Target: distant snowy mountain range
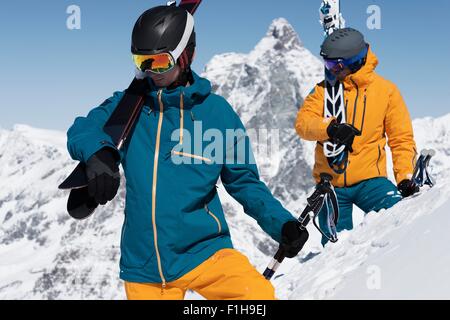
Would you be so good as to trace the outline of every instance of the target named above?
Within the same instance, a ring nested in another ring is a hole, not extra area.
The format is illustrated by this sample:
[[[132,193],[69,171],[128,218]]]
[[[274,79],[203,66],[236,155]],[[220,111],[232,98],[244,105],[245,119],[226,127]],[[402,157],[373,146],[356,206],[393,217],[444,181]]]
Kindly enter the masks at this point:
[[[117,198],[86,221],[73,221],[66,212],[67,193],[57,190],[57,185],[71,172],[75,164],[67,154],[65,133],[32,128],[24,125],[17,125],[10,131],[0,129],[0,299],[121,299],[125,297],[122,283],[118,278],[119,245],[124,205],[124,182]],[[274,282],[279,298],[290,299],[313,298],[450,298],[450,256],[448,250],[450,219],[448,215],[450,187],[444,184],[450,175],[450,115],[436,119],[428,118],[414,121],[416,138],[419,148],[434,148],[438,153],[433,162],[433,170],[439,182],[436,187],[413,199],[409,199],[387,212],[369,215],[351,232],[342,233],[338,244],[321,248],[318,233],[311,229],[311,239],[299,257],[285,262]],[[249,54],[229,53],[216,56],[207,64],[203,75],[212,81],[214,91],[223,96],[234,106],[248,128],[268,128],[268,139],[279,139],[278,149],[268,157],[256,156],[263,178],[275,194],[296,215],[303,209],[306,198],[314,185],[311,177],[314,144],[300,141],[293,128],[297,110],[313,86],[323,78],[322,62],[305,48],[291,25],[283,18],[274,20],[265,36]],[[239,205],[220,186],[220,193],[228,219],[236,248],[245,253],[259,270],[263,270],[277,247],[250,217],[246,216]],[[262,143],[256,138],[252,146],[257,151]],[[366,284],[373,279],[375,290]],[[199,298],[192,293],[189,298]]]

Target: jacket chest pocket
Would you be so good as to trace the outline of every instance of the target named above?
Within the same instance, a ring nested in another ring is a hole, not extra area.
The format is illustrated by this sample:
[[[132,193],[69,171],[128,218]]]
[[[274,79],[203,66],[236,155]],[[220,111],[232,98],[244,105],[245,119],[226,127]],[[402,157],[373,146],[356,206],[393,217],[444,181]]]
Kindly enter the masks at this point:
[[[172,149],[170,153],[173,158],[172,159],[174,163],[185,164],[200,164],[202,163],[211,164],[213,163],[212,159],[200,155],[179,151],[173,150]]]

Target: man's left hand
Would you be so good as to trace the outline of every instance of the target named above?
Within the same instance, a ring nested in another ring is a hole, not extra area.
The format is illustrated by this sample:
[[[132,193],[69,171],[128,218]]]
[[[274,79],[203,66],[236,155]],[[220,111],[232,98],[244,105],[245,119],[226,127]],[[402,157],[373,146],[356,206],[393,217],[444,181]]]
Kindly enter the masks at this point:
[[[404,180],[398,184],[398,189],[401,194],[404,198],[411,196],[420,191],[420,189],[412,180],[406,179]]]

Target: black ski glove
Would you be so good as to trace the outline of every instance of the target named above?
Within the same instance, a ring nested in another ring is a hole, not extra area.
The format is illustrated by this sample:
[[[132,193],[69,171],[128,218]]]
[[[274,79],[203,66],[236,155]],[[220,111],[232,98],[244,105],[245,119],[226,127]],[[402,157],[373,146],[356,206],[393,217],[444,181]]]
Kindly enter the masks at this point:
[[[88,192],[90,197],[94,198],[97,203],[103,205],[112,200],[116,195],[120,185],[120,176],[118,164],[118,154],[114,149],[108,148],[103,148],[92,156],[86,163],[86,172],[88,180]]]
[[[398,187],[397,187],[403,198],[404,197],[405,198],[411,196],[420,191],[420,188],[411,180],[405,179],[398,184]]]
[[[345,124],[338,124],[336,120],[333,120],[330,124],[327,129],[327,133],[332,142],[338,144],[346,146],[346,150],[353,153],[352,145],[356,136],[361,136],[361,132],[353,126],[349,124],[343,123]]]
[[[288,221],[283,225],[282,230],[282,241],[279,247],[284,251],[286,258],[292,258],[298,255],[298,254],[302,249],[309,238],[309,234],[307,230],[301,230],[299,221]]]

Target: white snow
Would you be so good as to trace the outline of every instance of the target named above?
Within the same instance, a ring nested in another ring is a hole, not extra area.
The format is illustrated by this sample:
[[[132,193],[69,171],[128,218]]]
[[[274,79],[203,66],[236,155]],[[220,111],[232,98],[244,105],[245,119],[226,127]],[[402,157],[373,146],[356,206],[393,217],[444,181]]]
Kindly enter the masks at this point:
[[[317,257],[303,264],[296,264],[276,282],[279,296],[286,299],[448,299],[450,295],[450,255],[446,249],[447,242],[450,236],[448,232],[450,223],[450,219],[448,215],[450,188],[442,185],[434,188],[413,199],[404,200],[394,208],[377,213],[369,213],[354,230],[343,232],[337,244],[328,244]]]

